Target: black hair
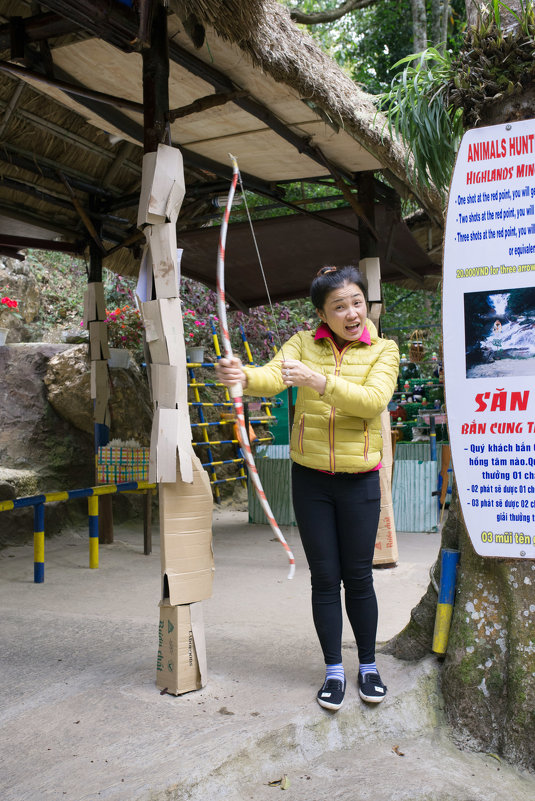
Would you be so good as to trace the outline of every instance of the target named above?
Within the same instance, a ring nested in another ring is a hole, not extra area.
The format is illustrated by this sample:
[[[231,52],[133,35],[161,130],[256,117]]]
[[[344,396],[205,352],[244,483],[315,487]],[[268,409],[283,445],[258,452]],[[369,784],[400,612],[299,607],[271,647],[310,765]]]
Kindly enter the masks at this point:
[[[351,265],[348,265],[340,268],[333,266],[324,266],[318,272],[311,285],[310,292],[311,301],[316,309],[323,309],[328,294],[332,291],[342,286],[347,283],[354,283],[360,288],[367,303],[367,286],[365,278],[357,268]]]

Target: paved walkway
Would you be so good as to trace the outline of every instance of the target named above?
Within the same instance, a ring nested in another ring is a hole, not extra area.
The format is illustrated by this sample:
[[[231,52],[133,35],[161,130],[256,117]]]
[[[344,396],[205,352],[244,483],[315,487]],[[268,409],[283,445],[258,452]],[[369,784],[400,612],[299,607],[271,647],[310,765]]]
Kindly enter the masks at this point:
[[[350,681],[343,709],[335,715],[319,708],[314,699],[324,669],[310,618],[308,573],[295,529],[285,531],[297,558],[296,578],[288,582],[286,555],[267,527],[247,525],[247,513],[217,510],[214,523],[216,574],[213,599],[204,602],[209,682],[204,690],[179,697],[161,695],[155,687],[160,566],[157,536],[153,555],[143,556],[141,523],[117,526],[114,545],[100,547],[100,569],[89,570],[86,530],[71,530],[46,543],[46,584],[33,585],[33,555],[31,545],[0,551],[0,668],[0,737],[3,744],[0,772],[1,801],[94,801],[227,800],[236,801],[278,799],[281,789],[267,784],[287,773],[291,786],[283,797],[289,801],[421,800],[497,801],[507,794],[516,801],[534,801],[535,779],[517,772],[492,757],[456,751],[441,718],[437,661],[432,657],[414,665],[379,656],[381,672],[390,689],[387,700],[375,709],[360,702],[355,686],[356,651],[347,630],[343,656]],[[401,629],[428,584],[428,571],[438,552],[439,534],[398,534],[400,561],[396,569],[374,571],[380,609],[379,640],[384,641]]]

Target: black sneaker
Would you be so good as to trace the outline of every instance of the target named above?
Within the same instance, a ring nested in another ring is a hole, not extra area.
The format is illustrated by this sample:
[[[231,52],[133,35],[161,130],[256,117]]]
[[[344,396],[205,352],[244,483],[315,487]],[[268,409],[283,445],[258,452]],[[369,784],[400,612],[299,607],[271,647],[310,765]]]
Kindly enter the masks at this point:
[[[359,671],[358,676],[359,695],[361,699],[368,702],[375,703],[379,703],[383,701],[386,695],[387,689],[386,685],[384,685],[378,673],[374,672],[372,673],[368,672],[363,676]]]
[[[327,679],[322,687],[317,694],[317,700],[321,707],[333,710],[338,710],[342,706],[345,694],[346,682],[338,679]]]

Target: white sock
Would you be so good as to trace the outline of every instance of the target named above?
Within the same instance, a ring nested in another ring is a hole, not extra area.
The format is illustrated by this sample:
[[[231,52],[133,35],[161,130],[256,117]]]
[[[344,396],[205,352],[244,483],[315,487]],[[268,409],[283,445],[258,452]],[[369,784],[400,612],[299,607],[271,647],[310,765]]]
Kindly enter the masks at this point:
[[[338,663],[340,664],[326,665],[326,673],[325,682],[329,679],[336,679],[345,682],[345,675],[343,665],[342,663]]]
[[[364,679],[365,673],[378,673],[377,667],[375,662],[366,664],[361,663],[359,666],[359,671]]]

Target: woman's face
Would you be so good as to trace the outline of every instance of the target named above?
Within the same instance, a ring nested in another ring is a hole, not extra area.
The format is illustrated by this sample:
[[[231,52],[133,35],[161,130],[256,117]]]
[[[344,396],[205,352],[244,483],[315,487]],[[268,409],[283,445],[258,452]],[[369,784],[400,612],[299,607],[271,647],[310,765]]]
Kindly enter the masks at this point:
[[[343,285],[329,292],[326,297],[323,309],[317,310],[320,319],[329,326],[338,344],[359,340],[364,328],[367,312],[365,298],[361,289],[354,283],[347,282]]]

